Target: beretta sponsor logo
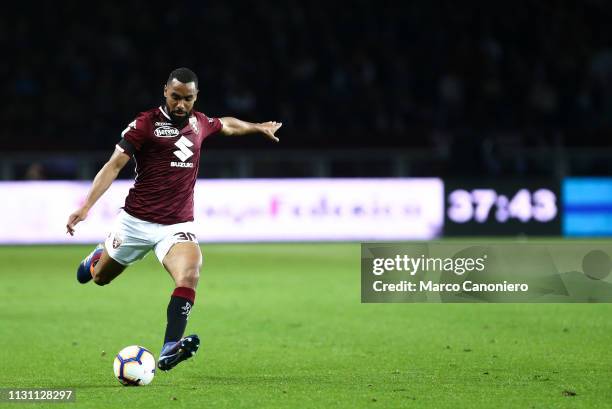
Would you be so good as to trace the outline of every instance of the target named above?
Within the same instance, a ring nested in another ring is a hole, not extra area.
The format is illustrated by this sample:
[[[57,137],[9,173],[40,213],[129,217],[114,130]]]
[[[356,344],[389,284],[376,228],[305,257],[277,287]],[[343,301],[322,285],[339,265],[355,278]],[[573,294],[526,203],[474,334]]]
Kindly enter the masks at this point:
[[[154,131],[154,135],[157,137],[174,137],[179,135],[179,130],[176,128],[169,126],[163,126],[156,128]]]

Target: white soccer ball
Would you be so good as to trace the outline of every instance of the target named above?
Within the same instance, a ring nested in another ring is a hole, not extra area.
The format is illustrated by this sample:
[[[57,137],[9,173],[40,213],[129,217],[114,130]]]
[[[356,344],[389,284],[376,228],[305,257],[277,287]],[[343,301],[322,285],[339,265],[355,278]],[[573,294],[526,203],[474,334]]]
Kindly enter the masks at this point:
[[[140,386],[149,384],[154,379],[156,364],[156,360],[150,351],[143,347],[134,345],[123,348],[115,357],[113,367],[115,376],[124,386]]]

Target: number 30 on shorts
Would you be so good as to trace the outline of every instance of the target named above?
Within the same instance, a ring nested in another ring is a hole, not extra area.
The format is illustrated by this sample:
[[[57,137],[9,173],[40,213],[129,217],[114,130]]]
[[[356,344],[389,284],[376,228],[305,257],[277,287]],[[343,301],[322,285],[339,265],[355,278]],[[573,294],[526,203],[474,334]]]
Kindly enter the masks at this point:
[[[195,234],[188,232],[178,232],[173,235],[176,237],[176,241],[179,242],[187,241],[196,242],[197,244],[196,236]]]

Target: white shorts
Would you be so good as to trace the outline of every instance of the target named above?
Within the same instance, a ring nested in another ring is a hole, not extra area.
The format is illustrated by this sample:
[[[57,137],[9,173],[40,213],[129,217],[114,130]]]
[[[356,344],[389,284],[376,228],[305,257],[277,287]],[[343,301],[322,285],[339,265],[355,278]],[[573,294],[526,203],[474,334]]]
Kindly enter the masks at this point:
[[[143,258],[153,248],[160,263],[174,244],[180,242],[191,242],[198,243],[196,236],[193,221],[169,225],[153,223],[136,218],[121,210],[114,224],[105,241],[105,247],[110,257],[121,264],[127,266]]]

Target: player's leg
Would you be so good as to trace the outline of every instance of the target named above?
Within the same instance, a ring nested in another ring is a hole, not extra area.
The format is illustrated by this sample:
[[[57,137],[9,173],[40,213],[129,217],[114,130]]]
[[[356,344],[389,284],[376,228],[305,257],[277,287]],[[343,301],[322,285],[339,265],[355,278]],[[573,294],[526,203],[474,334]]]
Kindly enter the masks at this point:
[[[93,279],[94,282],[99,285],[105,285],[109,283],[121,273],[127,267],[124,265],[119,263],[109,255],[103,244],[99,244],[79,265],[77,272],[77,279],[80,283],[84,284]]]
[[[200,249],[196,243],[190,242],[181,242],[174,244],[163,260],[163,265],[173,278],[175,284],[175,288],[171,296],[167,311],[167,326],[164,338],[164,345],[176,342],[182,338],[187,324],[187,320],[191,312],[195,299],[195,292],[199,278],[199,272],[202,260]]]
[[[101,286],[106,285],[124,271],[126,267],[143,258],[153,246],[156,241],[149,238],[155,236],[155,232],[158,228],[157,224],[146,222],[133,217],[122,211],[118,216],[104,243],[99,245],[82,261],[77,270],[77,278],[80,283],[86,283],[93,279],[95,283]]]
[[[162,263],[173,279],[177,288],[183,287],[195,290],[199,280],[199,274],[202,263],[202,257],[199,245],[191,241],[182,241],[174,244],[163,259]]]
[[[93,281],[98,285],[102,286],[108,284],[115,278],[124,271],[127,266],[122,264],[115,260],[110,256],[106,250],[104,250],[101,256],[99,262],[95,266],[93,274]]]
[[[157,256],[162,259],[162,263],[175,282],[175,288],[171,296],[167,309],[167,323],[162,350],[158,364],[160,370],[167,370],[171,369],[180,362],[193,356],[199,347],[199,337],[194,334],[183,338],[183,336],[195,299],[195,292],[198,282],[202,258],[199,246],[195,240],[195,235],[182,233],[171,236],[174,242],[164,257],[159,257],[164,250],[163,244],[156,249]]]

